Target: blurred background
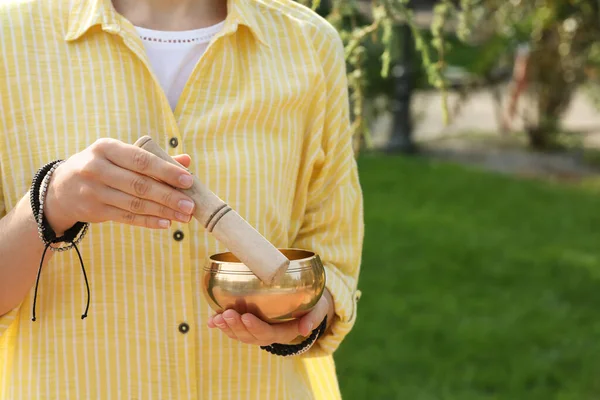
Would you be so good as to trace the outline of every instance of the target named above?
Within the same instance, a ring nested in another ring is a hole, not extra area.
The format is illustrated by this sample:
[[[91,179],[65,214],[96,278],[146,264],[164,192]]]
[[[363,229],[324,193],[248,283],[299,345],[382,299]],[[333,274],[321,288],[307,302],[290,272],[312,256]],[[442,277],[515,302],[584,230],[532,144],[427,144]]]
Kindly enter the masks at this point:
[[[365,199],[366,234],[360,285],[362,292],[357,325],[335,356],[344,399],[463,400],[482,399],[531,400],[600,400],[600,32],[600,0],[320,0],[298,0],[314,8],[338,28],[346,46],[357,156]]]

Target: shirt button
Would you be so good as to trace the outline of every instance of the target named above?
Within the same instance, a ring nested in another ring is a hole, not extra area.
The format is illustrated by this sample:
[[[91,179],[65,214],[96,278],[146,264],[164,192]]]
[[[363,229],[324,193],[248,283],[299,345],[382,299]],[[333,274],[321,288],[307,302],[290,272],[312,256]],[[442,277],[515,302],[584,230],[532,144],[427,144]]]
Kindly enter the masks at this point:
[[[180,241],[183,240],[184,236],[183,232],[180,230],[178,230],[174,232],[173,237],[176,241]]]
[[[187,323],[184,322],[179,325],[178,329],[180,333],[185,334],[188,332],[189,332],[190,327],[189,326]]]
[[[172,148],[176,148],[178,145],[178,139],[176,137],[172,137],[169,142],[169,143]]]

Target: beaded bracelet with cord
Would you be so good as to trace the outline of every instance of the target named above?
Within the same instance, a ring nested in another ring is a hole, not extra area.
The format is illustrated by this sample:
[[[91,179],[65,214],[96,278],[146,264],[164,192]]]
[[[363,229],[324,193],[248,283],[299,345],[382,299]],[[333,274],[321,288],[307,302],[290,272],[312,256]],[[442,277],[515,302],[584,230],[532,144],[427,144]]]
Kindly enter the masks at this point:
[[[79,222],[69,229],[60,238],[55,234],[44,215],[44,204],[49,182],[53,173],[64,161],[62,160],[56,160],[47,164],[39,170],[34,179],[31,190],[31,198],[32,208],[38,227],[38,232],[39,236],[45,244],[50,244],[51,251],[65,251],[72,248],[81,241],[87,232],[89,224],[81,222]],[[63,246],[56,247],[51,244],[63,243]]]
[[[74,248],[77,252],[81,265],[86,285],[87,293],[87,305],[85,310],[81,317],[83,319],[87,317],[90,301],[90,291],[89,284],[82,257],[76,245],[84,238],[90,223],[78,222],[70,228],[64,232],[63,236],[57,236],[44,215],[44,205],[49,183],[53,173],[59,165],[63,163],[63,160],[55,160],[41,167],[36,173],[33,180],[30,191],[30,198],[31,208],[38,227],[38,233],[45,246],[40,263],[37,276],[34,296],[32,316],[32,321],[36,321],[36,306],[38,289],[41,272],[46,252],[49,248],[53,251],[65,251]],[[65,245],[57,247],[51,245],[63,242]]]
[[[292,345],[293,344],[284,344],[276,343],[266,346],[261,346],[262,349],[272,354],[285,357],[296,356],[306,353],[324,333],[327,325],[327,315],[319,326],[313,330],[310,336],[301,343]]]

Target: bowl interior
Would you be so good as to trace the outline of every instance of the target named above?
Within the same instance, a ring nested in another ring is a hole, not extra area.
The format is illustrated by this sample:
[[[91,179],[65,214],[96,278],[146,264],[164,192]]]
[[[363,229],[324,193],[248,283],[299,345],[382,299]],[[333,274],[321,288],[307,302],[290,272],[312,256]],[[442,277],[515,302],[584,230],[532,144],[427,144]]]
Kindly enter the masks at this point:
[[[310,251],[299,249],[279,249],[279,251],[287,257],[291,261],[300,261],[308,259],[315,256],[315,253]],[[233,263],[242,263],[235,255],[230,252],[221,253],[215,254],[210,257],[212,261],[220,262]]]
[[[299,249],[277,249],[290,260],[290,265],[288,269],[288,273],[308,269],[314,268],[314,262],[320,263],[320,261],[315,253],[307,250]],[[215,254],[210,257],[210,263],[204,268],[207,269],[218,270],[222,272],[226,271],[239,272],[237,273],[246,272],[252,274],[252,271],[231,252],[224,252],[222,253]]]

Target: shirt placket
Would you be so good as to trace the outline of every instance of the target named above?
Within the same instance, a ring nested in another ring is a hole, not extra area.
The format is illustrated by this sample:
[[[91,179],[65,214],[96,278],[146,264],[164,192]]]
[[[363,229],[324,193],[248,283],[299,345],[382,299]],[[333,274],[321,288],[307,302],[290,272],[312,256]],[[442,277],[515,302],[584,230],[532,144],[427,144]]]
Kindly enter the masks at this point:
[[[199,329],[195,324],[194,296],[192,282],[194,278],[192,273],[189,240],[191,236],[188,224],[177,221],[173,221],[170,229],[162,234],[170,235],[169,239],[168,252],[165,256],[162,267],[171,272],[170,283],[172,293],[168,293],[172,306],[171,310],[172,314],[168,318],[172,332],[168,337],[169,349],[172,353],[174,362],[166,367],[173,369],[169,375],[173,377],[173,381],[169,383],[178,390],[177,398],[198,398],[198,391],[196,383],[196,346],[194,330]],[[140,39],[134,33],[122,27],[118,33],[123,39],[125,45],[143,62],[155,85],[160,98],[160,110],[155,110],[162,114],[165,131],[148,133],[172,156],[184,153],[183,139],[174,114],[171,110],[169,101],[151,67]],[[161,378],[166,379],[167,373]]]

